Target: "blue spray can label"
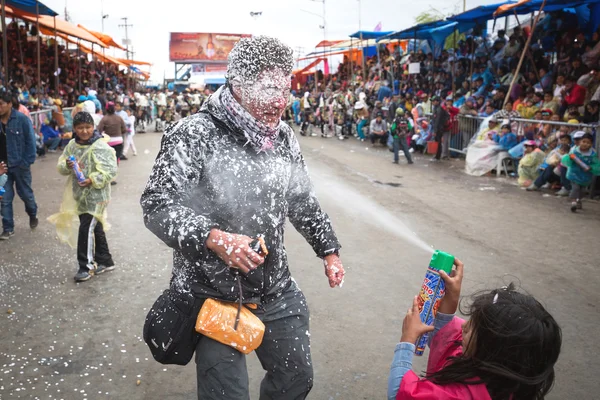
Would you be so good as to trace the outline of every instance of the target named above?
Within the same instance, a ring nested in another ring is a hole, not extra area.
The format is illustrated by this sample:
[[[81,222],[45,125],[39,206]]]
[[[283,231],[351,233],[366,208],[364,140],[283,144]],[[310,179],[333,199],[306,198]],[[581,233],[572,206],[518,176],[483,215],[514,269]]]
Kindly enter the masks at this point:
[[[0,196],[4,196],[4,195],[6,192],[6,190],[4,189],[5,188],[0,186]]]
[[[73,170],[75,174],[78,181],[81,182],[85,181],[85,177],[78,164],[76,158],[72,155],[68,158],[73,164]]]
[[[444,295],[445,291],[445,283],[438,272],[443,271],[450,275],[454,262],[454,256],[447,253],[436,250],[433,255],[428,268],[426,274],[422,287],[417,299],[419,307],[419,311],[421,320],[424,324],[433,325],[440,302]],[[430,334],[426,333],[417,340],[416,344],[415,355],[423,355]]]

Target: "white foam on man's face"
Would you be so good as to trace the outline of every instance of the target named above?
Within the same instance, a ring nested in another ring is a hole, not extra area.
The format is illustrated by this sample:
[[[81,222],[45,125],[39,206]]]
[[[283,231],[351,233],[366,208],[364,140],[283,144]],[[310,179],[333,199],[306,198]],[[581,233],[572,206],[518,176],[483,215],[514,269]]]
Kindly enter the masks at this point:
[[[243,82],[239,87],[239,95],[241,99],[242,106],[255,118],[262,123],[272,128],[276,128],[278,125],[287,105],[291,87],[291,80],[289,75],[280,70],[276,69],[263,71],[255,82],[248,84]]]

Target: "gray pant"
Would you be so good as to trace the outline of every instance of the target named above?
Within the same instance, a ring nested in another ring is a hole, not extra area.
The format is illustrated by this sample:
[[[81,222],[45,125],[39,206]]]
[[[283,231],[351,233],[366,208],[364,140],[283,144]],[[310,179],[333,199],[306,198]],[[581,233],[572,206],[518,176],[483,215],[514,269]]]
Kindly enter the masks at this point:
[[[294,283],[281,296],[263,305],[263,309],[254,312],[265,323],[265,333],[261,346],[255,351],[266,374],[261,384],[260,400],[300,400],[306,398],[313,385],[313,373],[310,349],[309,326],[309,312],[305,297]],[[229,347],[207,337],[201,337],[196,349],[198,400],[249,400],[249,382],[245,355]]]
[[[450,132],[445,132],[442,137],[442,157],[446,158],[450,156],[449,148],[450,142]]]

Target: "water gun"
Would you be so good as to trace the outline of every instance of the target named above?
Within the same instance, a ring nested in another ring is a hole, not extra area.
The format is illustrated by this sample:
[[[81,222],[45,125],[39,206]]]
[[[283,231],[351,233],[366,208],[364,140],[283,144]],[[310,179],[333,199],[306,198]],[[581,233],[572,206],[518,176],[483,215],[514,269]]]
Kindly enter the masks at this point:
[[[86,179],[83,173],[80,168],[76,158],[72,155],[68,157],[68,160],[72,162],[73,163],[73,167],[72,168],[75,174],[77,179],[80,183],[86,180]]]
[[[570,159],[580,166],[585,172],[587,172],[592,168],[574,154],[573,153],[569,155]]]
[[[420,292],[417,299],[419,307],[419,312],[421,320],[424,324],[433,325],[441,300],[445,293],[445,283],[440,274],[440,270],[450,274],[454,264],[455,257],[442,251],[436,250],[432,257]],[[430,334],[426,333],[417,340],[416,345],[415,354],[419,356],[423,355]]]

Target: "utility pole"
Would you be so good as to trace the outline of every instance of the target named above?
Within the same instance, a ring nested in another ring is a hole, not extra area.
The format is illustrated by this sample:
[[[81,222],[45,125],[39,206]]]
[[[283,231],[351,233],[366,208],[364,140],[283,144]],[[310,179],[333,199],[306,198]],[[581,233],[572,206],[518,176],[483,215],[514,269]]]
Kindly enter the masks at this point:
[[[108,14],[104,14],[103,9],[103,0],[101,0],[101,15],[102,29],[102,33],[104,33],[104,20],[110,16]]]
[[[128,17],[125,17],[121,18],[124,22],[124,24],[120,24],[119,27],[124,27],[125,29],[125,37],[126,55],[126,59],[129,60],[129,46],[128,29],[129,27],[133,27],[133,25],[129,24],[128,23]],[[128,69],[127,73],[126,84],[126,90],[129,91],[129,87],[130,83],[129,82],[130,74],[131,70],[129,69],[129,65],[127,65],[127,69]]]

